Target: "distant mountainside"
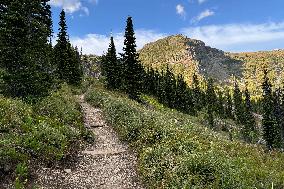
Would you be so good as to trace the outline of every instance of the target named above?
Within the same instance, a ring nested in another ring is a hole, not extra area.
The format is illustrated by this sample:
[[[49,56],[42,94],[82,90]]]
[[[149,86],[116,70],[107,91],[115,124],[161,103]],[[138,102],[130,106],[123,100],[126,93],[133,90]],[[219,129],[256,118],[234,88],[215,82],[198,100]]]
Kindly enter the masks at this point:
[[[188,83],[191,83],[191,79],[194,72],[198,73],[200,77],[211,77],[220,83],[232,83],[234,75],[240,82],[242,87],[244,87],[246,83],[250,91],[255,95],[261,94],[261,86],[263,75],[263,69],[266,68],[269,70],[269,76],[274,86],[282,85],[284,81],[284,50],[265,51],[246,53],[230,53],[207,46],[202,41],[188,38],[182,35],[177,35],[173,36],[170,36],[148,44],[143,47],[140,51],[140,59],[143,64],[160,70],[164,68],[168,65],[172,68],[175,74],[179,74],[180,73],[184,75]]]
[[[198,73],[201,76],[214,78],[218,81],[223,82],[230,82],[231,75],[234,75],[238,77],[242,77],[241,66],[241,61],[233,58],[224,52],[220,50],[206,46],[204,42],[197,40],[188,38],[182,35],[176,35],[174,36],[170,36],[152,43],[147,44],[140,51],[140,60],[144,65],[153,67],[157,69],[162,69],[169,65],[173,69],[176,74],[180,73],[184,75],[187,80],[190,84],[192,76],[194,72]]]
[[[227,53],[227,55],[234,59],[241,61],[243,66],[242,67],[243,72],[242,82],[247,84],[250,91],[257,95],[261,94],[261,87],[263,76],[263,70],[266,69],[269,71],[269,77],[272,83],[275,88],[283,86],[284,80],[284,50],[275,50],[271,51],[248,52],[240,53]]]

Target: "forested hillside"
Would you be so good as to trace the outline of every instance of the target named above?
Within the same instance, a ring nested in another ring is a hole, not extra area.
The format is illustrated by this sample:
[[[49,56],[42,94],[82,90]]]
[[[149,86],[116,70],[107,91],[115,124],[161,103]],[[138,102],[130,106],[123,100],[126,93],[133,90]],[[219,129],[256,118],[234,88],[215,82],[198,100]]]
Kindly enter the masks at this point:
[[[253,95],[261,95],[261,85],[263,78],[263,70],[266,69],[270,72],[268,74],[274,88],[283,86],[284,78],[283,72],[284,68],[284,50],[275,50],[273,51],[266,51],[242,53],[228,53],[228,55],[234,59],[238,60],[242,62],[243,81],[242,82],[243,84],[247,83],[247,88],[251,91]]]
[[[232,86],[235,78],[240,82],[240,88],[244,91],[246,83],[248,89],[254,97],[261,95],[261,86],[263,79],[263,70],[266,69],[269,71],[268,75],[274,87],[283,85],[284,54],[283,50],[266,51],[242,53],[231,53],[208,47],[202,41],[191,39],[181,35],[177,35],[175,36],[170,36],[152,43],[145,45],[140,51],[140,59],[143,65],[152,67],[155,69],[161,70],[165,69],[167,65],[172,69],[175,75],[182,74],[187,82],[187,83],[191,84],[193,74],[196,73],[202,78],[213,78],[217,82],[226,83]]]

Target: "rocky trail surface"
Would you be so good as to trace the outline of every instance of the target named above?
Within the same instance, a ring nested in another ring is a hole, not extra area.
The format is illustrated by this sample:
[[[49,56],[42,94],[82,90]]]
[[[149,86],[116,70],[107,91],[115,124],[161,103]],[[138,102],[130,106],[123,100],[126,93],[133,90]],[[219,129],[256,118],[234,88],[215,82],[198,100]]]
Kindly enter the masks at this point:
[[[139,180],[136,169],[137,165],[137,159],[134,153],[129,150],[128,145],[120,141],[112,128],[106,124],[103,119],[101,110],[94,108],[84,101],[84,94],[79,99],[84,112],[85,122],[85,126],[93,131],[95,135],[95,143],[80,153],[76,159],[76,162],[70,166],[65,168],[43,168],[38,170],[37,173],[38,177],[36,183],[40,188],[53,189],[142,189],[144,188]]]

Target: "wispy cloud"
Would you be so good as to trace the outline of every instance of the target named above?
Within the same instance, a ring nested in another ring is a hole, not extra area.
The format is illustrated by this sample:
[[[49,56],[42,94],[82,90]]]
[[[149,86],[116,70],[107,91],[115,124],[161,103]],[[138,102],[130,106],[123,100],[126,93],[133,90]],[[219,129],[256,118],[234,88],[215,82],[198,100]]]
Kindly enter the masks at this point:
[[[186,15],[186,12],[184,6],[180,4],[179,3],[176,7],[176,13],[181,16],[181,17],[185,19]]]
[[[81,1],[82,0],[52,0],[48,3],[51,5],[57,7],[61,7],[68,13],[73,13],[78,11],[82,11],[87,15],[89,15],[89,10],[85,5],[84,7]],[[97,0],[89,0],[95,3],[97,3]]]
[[[207,9],[205,10],[199,14],[199,15],[192,19],[192,21],[193,23],[198,22],[205,18],[215,15],[215,12],[209,9]]]
[[[83,49],[83,53],[87,54],[91,54],[102,55],[107,50],[109,43],[109,36],[96,34],[89,34],[83,37],[73,37],[71,36],[70,40],[73,45],[75,46],[82,47]],[[165,37],[168,36],[165,34],[156,32],[152,30],[148,30],[138,29],[135,34],[136,38],[137,49],[141,49],[144,45],[150,42],[152,42]],[[122,53],[122,50],[124,42],[124,33],[114,33],[113,35],[117,51]]]
[[[284,41],[284,22],[277,23],[273,22],[258,24],[238,24],[216,25],[211,25],[205,26],[184,28],[180,31],[184,34],[192,38],[199,39],[211,46],[219,48],[223,50],[230,51],[237,51],[235,52],[244,51],[249,51],[262,50],[273,49],[283,47]]]
[[[208,0],[198,0],[198,3],[201,4],[207,1]]]

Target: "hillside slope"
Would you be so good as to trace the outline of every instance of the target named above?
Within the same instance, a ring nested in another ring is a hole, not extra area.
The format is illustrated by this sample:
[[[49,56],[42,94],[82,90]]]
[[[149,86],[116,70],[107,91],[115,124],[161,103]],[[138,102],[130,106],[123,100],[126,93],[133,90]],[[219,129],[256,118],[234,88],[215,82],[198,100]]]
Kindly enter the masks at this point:
[[[144,48],[140,50],[140,59],[143,64],[159,70],[164,69],[168,65],[172,68],[175,74],[183,74],[186,80],[190,85],[192,76],[195,71],[202,77],[211,77],[220,83],[232,83],[234,75],[240,82],[241,89],[247,84],[249,91],[254,95],[261,95],[261,87],[263,76],[263,70],[266,68],[269,72],[269,77],[274,87],[277,87],[284,84],[284,50],[264,51],[257,52],[231,53],[206,46],[203,41],[188,38],[182,35],[176,35],[174,36],[170,36],[148,44],[144,46]]]
[[[243,66],[243,83],[247,83],[249,89],[254,95],[261,94],[261,85],[263,77],[263,69],[267,69],[269,72],[269,77],[274,87],[279,87],[283,85],[284,79],[284,50],[276,50],[272,51],[263,51],[255,52],[233,53],[227,53],[232,58],[241,61]]]
[[[216,132],[209,128],[204,126],[200,119],[165,108],[149,96],[146,106],[130,100],[125,95],[115,92],[108,91],[98,84],[88,90],[86,97],[87,101],[94,106],[102,109],[107,121],[118,133],[120,138],[126,141],[137,151],[139,159],[138,164],[139,172],[148,188],[199,188],[225,189],[236,188],[244,189],[251,188],[284,188],[284,179],[283,164],[284,154],[276,151],[267,152],[264,147],[259,145],[247,144],[234,137],[230,138],[228,134],[220,131]]]
[[[143,49],[140,50],[140,60],[144,65],[149,66],[156,68],[161,69],[165,68],[167,64],[170,65],[176,74],[183,74],[188,82],[190,83],[193,73],[196,72],[203,76],[208,77],[208,76],[214,78],[218,81],[223,82],[228,82],[230,78],[233,74],[240,77],[241,75],[241,65],[239,60],[236,60],[226,54],[222,51],[205,45],[203,41],[188,38],[182,35],[177,35],[173,36],[170,36],[152,43],[145,45]]]

